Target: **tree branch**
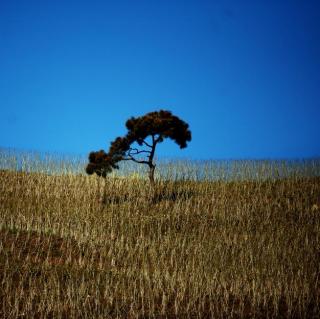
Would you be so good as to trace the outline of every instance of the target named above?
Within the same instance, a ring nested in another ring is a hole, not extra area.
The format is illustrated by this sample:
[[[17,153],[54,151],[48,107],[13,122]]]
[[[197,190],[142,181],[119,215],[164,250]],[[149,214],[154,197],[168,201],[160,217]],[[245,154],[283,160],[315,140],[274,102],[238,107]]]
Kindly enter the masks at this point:
[[[132,155],[128,154],[129,157],[127,158],[123,157],[122,160],[131,160],[137,163],[144,164],[150,165],[149,164],[149,162],[147,161],[141,160],[141,161],[134,158]]]
[[[142,153],[149,153],[150,155],[151,151],[143,150],[139,150],[136,148],[130,148],[128,152],[129,155],[134,155]],[[132,153],[133,150],[135,153]]]
[[[159,136],[155,139],[154,143],[155,142],[156,145],[162,138],[162,136],[160,133]]]
[[[150,148],[152,148],[152,146],[144,140],[142,140],[142,143],[149,147]]]

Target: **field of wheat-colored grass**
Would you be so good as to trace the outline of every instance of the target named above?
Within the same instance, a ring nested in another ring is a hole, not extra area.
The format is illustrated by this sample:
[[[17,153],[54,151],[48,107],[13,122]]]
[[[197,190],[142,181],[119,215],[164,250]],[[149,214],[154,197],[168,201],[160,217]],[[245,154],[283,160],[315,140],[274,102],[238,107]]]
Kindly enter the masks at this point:
[[[39,172],[0,170],[0,318],[320,318],[320,177],[298,176],[275,179],[197,181],[159,180],[151,197],[148,181],[140,178],[101,178],[70,173],[51,175]]]

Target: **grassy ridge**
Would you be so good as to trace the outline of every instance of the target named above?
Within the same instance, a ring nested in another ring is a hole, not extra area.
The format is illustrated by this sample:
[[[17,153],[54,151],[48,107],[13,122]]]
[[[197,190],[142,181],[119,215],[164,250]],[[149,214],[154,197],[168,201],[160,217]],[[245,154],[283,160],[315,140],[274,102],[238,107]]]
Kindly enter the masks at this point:
[[[146,180],[111,178],[104,182],[96,177],[68,175],[50,176],[44,174],[0,171],[0,317],[11,318],[174,318],[196,317],[233,318],[261,317],[316,318],[320,316],[319,262],[320,258],[320,178],[300,177],[275,180],[196,182],[160,182],[152,202],[148,201],[149,189]]]

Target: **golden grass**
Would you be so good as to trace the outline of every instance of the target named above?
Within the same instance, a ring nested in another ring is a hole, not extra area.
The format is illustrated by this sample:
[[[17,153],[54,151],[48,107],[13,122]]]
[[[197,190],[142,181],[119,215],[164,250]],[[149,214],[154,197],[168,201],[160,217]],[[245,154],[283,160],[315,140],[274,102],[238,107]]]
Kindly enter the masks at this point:
[[[318,318],[320,314],[320,266],[320,178],[291,178],[276,180],[197,182],[160,182],[154,195],[150,201],[148,181],[137,179],[110,178],[105,182],[97,177],[75,175],[51,176],[43,174],[0,171],[0,317],[5,318],[280,318]]]

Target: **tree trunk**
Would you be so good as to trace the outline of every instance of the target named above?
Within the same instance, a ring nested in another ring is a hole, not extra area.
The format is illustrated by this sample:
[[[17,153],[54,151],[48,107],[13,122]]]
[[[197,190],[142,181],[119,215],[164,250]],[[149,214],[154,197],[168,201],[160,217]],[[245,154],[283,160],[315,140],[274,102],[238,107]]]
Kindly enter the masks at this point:
[[[151,187],[154,189],[155,184],[154,177],[154,173],[156,165],[154,163],[153,165],[153,160],[155,152],[155,149],[158,141],[156,140],[154,135],[152,135],[152,148],[148,159],[149,171],[149,179]]]
[[[106,192],[106,179],[104,176],[103,178],[99,177],[99,181],[101,179],[102,184],[103,182],[102,190],[102,194],[100,194],[100,200],[101,204],[106,204],[107,195]],[[99,188],[100,190],[100,187]]]
[[[155,184],[154,175],[155,167],[157,167],[153,164],[149,165],[149,178],[150,184],[152,187],[153,189]]]

